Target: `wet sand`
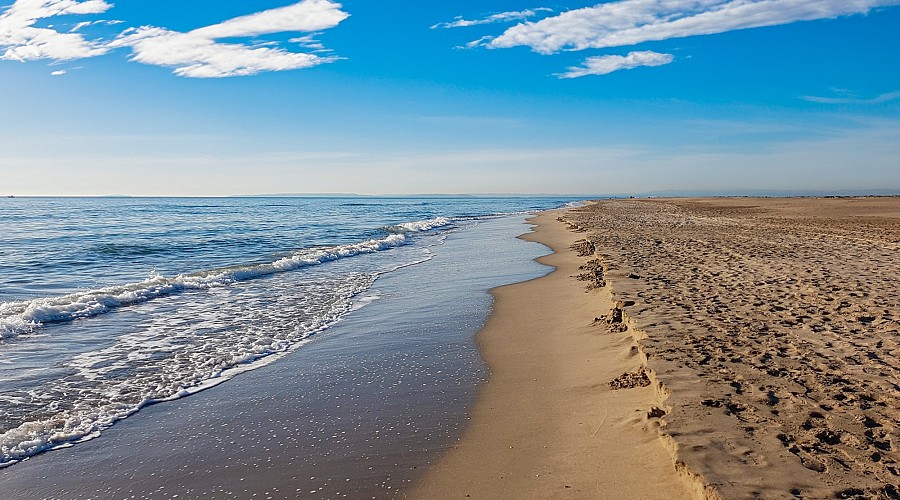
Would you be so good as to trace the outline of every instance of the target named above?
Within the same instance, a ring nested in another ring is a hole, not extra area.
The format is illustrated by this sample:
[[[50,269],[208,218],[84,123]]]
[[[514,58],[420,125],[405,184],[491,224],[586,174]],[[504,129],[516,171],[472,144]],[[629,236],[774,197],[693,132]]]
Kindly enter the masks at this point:
[[[555,253],[539,261],[559,268],[548,277],[496,289],[494,313],[478,338],[491,374],[477,400],[472,423],[460,442],[427,474],[412,493],[413,498],[823,498],[900,499],[900,455],[897,429],[900,415],[900,201],[898,197],[770,199],[739,198],[611,200],[537,217],[538,229],[527,238],[549,245]]]
[[[472,338],[489,313],[491,287],[546,274],[547,270],[531,260],[547,252],[546,248],[513,239],[523,228],[520,218],[483,221],[477,228],[451,234],[441,246],[433,248],[434,259],[380,277],[373,290],[381,296],[284,358],[189,397],[150,406],[105,430],[99,438],[72,447],[48,452],[0,470],[0,500],[159,498],[398,498],[444,450],[456,443],[466,425],[466,417],[485,372]]]
[[[657,429],[665,397],[642,371],[646,361],[629,333],[606,333],[617,325],[615,317],[595,319],[615,306],[590,253],[569,249],[582,236],[555,219],[561,212],[545,212],[534,219],[540,225],[524,238],[548,245],[556,252],[538,261],[558,268],[546,277],[493,290],[495,301],[492,316],[478,336],[479,347],[491,373],[488,383],[482,388],[465,435],[408,495],[412,498],[643,498],[675,499],[696,497],[698,483],[676,469],[673,457]]]
[[[565,218],[580,229],[595,251],[615,299],[623,302],[623,320],[647,356],[652,378],[668,396],[660,436],[673,442],[673,452],[684,472],[700,474],[712,498],[900,498],[900,442],[897,429],[900,417],[900,197],[861,198],[609,200],[567,212]],[[596,345],[621,335],[594,332]],[[603,388],[584,395],[599,402]],[[570,317],[580,324],[580,313],[573,311]]]

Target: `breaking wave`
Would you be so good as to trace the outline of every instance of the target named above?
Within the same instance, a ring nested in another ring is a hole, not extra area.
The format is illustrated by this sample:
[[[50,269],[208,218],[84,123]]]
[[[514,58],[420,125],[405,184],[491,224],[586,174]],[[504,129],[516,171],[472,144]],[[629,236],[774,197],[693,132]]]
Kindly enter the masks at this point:
[[[405,223],[382,229],[390,234],[383,238],[366,240],[361,242],[334,246],[307,248],[271,262],[242,266],[229,267],[169,277],[153,274],[144,281],[122,285],[116,285],[60,296],[0,303],[0,340],[9,339],[33,332],[44,324],[64,322],[100,315],[121,307],[141,303],[157,298],[193,290],[202,290],[229,285],[236,282],[245,281],[353,256],[377,252],[400,246],[407,242],[407,233],[422,232],[449,225],[451,219],[440,217],[432,219]]]

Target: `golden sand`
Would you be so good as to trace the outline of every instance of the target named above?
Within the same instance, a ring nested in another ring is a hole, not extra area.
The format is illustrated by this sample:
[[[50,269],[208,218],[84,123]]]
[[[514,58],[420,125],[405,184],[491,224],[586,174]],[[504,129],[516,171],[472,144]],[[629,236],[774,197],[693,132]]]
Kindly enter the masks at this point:
[[[569,213],[571,220],[588,229],[588,240],[597,247],[616,299],[635,302],[625,312],[649,357],[649,367],[669,393],[663,435],[673,437],[678,458],[724,498],[898,498],[900,479],[897,427],[900,410],[900,198],[738,199],[624,200],[603,202]]]
[[[665,499],[692,498],[690,485],[678,475],[656,429],[658,418],[647,416],[663,402],[654,386],[636,386],[627,390],[613,390],[608,382],[624,373],[640,369],[645,363],[630,337],[605,335],[594,320],[601,310],[613,307],[607,288],[588,289],[573,277],[586,271],[582,267],[590,258],[578,255],[568,247],[582,237],[555,220],[558,213],[546,213],[537,217],[538,229],[525,237],[549,245],[556,253],[538,260],[558,269],[544,278],[494,289],[494,312],[477,339],[492,374],[479,395],[470,426],[459,444],[443,458],[408,496],[412,498],[617,498]]]
[[[900,498],[900,454],[897,430],[900,414],[900,198],[700,199],[611,200],[537,217],[538,229],[526,237],[547,244],[556,252],[541,261],[558,269],[544,278],[495,290],[495,310],[478,339],[492,374],[479,396],[470,427],[460,442],[410,493],[417,498]]]

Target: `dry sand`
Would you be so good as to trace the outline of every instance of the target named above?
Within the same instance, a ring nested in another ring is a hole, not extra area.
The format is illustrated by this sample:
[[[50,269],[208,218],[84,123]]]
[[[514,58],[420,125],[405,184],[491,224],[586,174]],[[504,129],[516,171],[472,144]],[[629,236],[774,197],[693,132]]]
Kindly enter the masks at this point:
[[[492,374],[478,398],[470,427],[462,439],[409,495],[415,498],[808,498],[900,498],[900,345],[900,198],[761,199],[749,198],[611,200],[537,217],[538,229],[525,237],[547,244],[556,252],[540,261],[558,269],[544,278],[495,290],[495,311],[478,339]]]
[[[609,383],[626,373],[641,374],[645,361],[629,333],[605,334],[611,325],[594,319],[614,308],[607,288],[602,284],[602,268],[590,263],[591,255],[580,255],[569,247],[583,237],[555,219],[560,214],[552,212],[537,216],[538,229],[525,237],[549,245],[555,253],[539,260],[558,269],[541,279],[494,289],[494,312],[477,339],[491,373],[490,380],[482,389],[472,415],[472,422],[461,441],[429,472],[409,496],[413,498],[615,498],[668,499],[693,498],[697,482],[677,471],[671,453],[657,429],[664,396],[646,375],[632,375],[614,390]]]
[[[723,498],[900,498],[900,454],[897,428],[900,412],[900,198],[734,199],[624,200],[605,201],[566,213],[567,219],[581,227],[598,252],[615,299],[634,304],[624,307],[625,322],[635,331],[654,377],[670,395],[661,434],[675,439],[677,458]]]

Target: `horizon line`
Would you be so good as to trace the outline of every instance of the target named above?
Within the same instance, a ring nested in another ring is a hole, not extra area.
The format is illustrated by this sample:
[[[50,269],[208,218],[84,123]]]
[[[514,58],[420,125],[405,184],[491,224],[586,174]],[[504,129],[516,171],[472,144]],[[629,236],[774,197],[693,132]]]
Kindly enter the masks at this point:
[[[900,196],[900,188],[881,188],[877,189],[853,189],[833,190],[815,189],[805,190],[783,189],[709,190],[662,190],[616,193],[451,193],[375,194],[343,193],[261,193],[257,194],[187,195],[156,194],[146,195],[118,194],[11,194],[0,197],[8,199],[13,198],[336,198],[392,198],[396,199],[411,198],[455,199],[464,198],[577,198],[581,199],[671,197],[821,197],[825,196],[882,197]]]

